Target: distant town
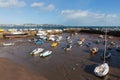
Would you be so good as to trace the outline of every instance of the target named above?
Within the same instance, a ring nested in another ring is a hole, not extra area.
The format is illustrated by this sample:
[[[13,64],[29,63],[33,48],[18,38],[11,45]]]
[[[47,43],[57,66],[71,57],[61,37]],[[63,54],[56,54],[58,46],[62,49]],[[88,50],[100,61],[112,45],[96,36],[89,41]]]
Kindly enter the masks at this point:
[[[77,30],[76,28],[87,28],[89,30],[94,30],[105,31],[105,29],[106,27],[108,31],[120,31],[120,26],[68,26],[56,24],[36,24],[29,23],[25,24],[0,24],[0,28],[6,28],[4,27],[11,28],[24,28],[22,27],[27,28],[40,28],[38,27],[45,29],[43,28],[48,29],[67,29],[65,28],[70,29],[71,28]]]
[[[88,27],[93,28],[100,28],[98,27],[102,28],[100,27],[106,28],[104,27],[113,28],[120,28],[120,26],[69,26],[57,24],[37,24],[28,23],[24,24],[0,24],[0,27],[20,27],[18,26],[22,27],[20,26],[25,27],[36,27],[43,26],[41,27],[45,26],[56,27],[60,27],[64,26],[69,27],[85,27],[90,28]]]
[[[5,27],[3,26],[8,27],[18,27],[16,26],[20,27],[19,26],[31,27],[44,26],[62,26],[64,25],[52,24],[34,24],[28,23],[30,24],[0,24],[1,27]]]

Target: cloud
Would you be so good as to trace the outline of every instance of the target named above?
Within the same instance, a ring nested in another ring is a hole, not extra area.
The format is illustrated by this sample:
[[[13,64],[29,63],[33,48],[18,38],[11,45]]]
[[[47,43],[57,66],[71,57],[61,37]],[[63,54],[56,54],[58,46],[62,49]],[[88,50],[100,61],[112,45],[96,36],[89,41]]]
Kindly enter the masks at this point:
[[[55,6],[53,4],[49,4],[48,6],[44,8],[44,10],[51,11],[55,9]]]
[[[65,19],[65,23],[68,23],[66,24],[70,23],[74,25],[120,25],[120,19],[119,15],[115,14],[108,14],[104,13],[92,12],[88,10],[63,10],[62,9],[61,14]]]
[[[23,7],[27,4],[23,1],[15,0],[0,0],[0,7],[4,8],[13,7]]]
[[[53,4],[45,5],[45,3],[43,2],[35,2],[31,4],[31,7],[38,8],[42,9],[40,10],[48,11],[52,11],[56,8],[55,7]]]
[[[35,2],[31,4],[31,7],[43,7],[44,5],[44,3],[42,2],[36,3],[38,2]]]

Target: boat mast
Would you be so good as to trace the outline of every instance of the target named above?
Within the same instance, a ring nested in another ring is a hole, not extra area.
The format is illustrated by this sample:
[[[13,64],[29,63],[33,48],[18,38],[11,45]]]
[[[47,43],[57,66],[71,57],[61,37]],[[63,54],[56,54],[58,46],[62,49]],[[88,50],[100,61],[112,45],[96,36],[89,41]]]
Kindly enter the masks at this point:
[[[107,29],[106,27],[105,34],[105,45],[104,49],[105,47],[104,52],[104,64],[105,62],[105,56],[107,49],[106,50],[107,46]]]

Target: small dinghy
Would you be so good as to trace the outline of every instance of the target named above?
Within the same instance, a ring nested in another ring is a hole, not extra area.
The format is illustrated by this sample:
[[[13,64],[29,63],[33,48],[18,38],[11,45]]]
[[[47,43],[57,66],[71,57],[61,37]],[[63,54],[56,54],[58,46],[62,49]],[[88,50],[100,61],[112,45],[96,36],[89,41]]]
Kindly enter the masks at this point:
[[[110,44],[108,47],[107,45],[107,50],[112,50],[113,48],[112,44],[111,46]]]
[[[73,43],[71,39],[68,39],[67,42],[68,44],[72,44]]]
[[[85,42],[85,38],[80,38],[80,41]]]
[[[36,41],[35,44],[43,44],[43,40],[40,39]]]
[[[51,45],[53,47],[55,47],[59,44],[57,42],[53,42]]]
[[[34,55],[41,53],[42,52],[43,52],[44,49],[42,48],[37,48],[35,49],[29,54]]]
[[[3,43],[3,46],[11,46],[15,44],[16,43]]]
[[[67,51],[70,51],[72,47],[72,45],[67,45],[66,48],[63,48]]]
[[[116,43],[112,41],[111,43],[110,41],[110,45],[113,46],[116,44]]]
[[[62,36],[57,36],[55,41],[60,42],[62,40]]]
[[[67,36],[66,39],[67,42],[70,38],[70,36]]]
[[[108,39],[113,39],[113,37],[112,36],[108,36]]]
[[[98,52],[98,48],[91,48],[90,51],[92,54],[96,54]]]
[[[77,41],[78,45],[80,46],[84,43],[82,41]]]
[[[95,68],[94,71],[95,74],[100,77],[103,77],[108,74],[109,71],[109,67],[107,63],[104,63],[100,65]]]
[[[104,38],[103,35],[100,35],[99,38],[103,39]]]
[[[99,44],[100,42],[100,40],[95,40],[94,42],[95,44]]]
[[[48,56],[53,52],[49,50],[46,51],[40,54],[40,57],[44,57]]]

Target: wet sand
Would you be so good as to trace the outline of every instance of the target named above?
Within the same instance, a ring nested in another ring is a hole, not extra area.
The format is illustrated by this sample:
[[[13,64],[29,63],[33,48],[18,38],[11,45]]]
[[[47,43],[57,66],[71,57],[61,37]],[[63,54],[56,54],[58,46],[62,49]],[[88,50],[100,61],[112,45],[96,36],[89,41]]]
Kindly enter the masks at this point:
[[[33,71],[40,76],[48,80],[120,80],[120,74],[119,76],[120,70],[120,63],[119,65],[120,59],[120,52],[115,51],[115,47],[113,47],[113,49],[108,52],[110,52],[112,53],[112,57],[111,58],[108,62],[110,67],[110,71],[108,75],[104,78],[100,78],[96,76],[95,75],[93,71],[96,66],[102,63],[102,60],[100,60],[100,56],[102,52],[103,54],[104,46],[102,42],[98,43],[100,44],[95,44],[94,41],[97,40],[99,35],[97,34],[92,34],[80,33],[71,37],[73,42],[73,46],[70,52],[68,52],[64,51],[64,47],[68,44],[66,41],[65,37],[71,34],[68,33],[62,33],[63,39],[56,48],[53,48],[50,46],[51,42],[49,41],[45,41],[44,44],[40,45],[36,45],[32,42],[28,42],[28,38],[19,38],[8,40],[2,40],[0,41],[11,42],[15,42],[15,45],[13,46],[4,46],[6,47],[1,46],[0,49],[0,57],[8,58],[9,59],[15,63],[19,64],[28,68],[32,71]],[[37,47],[41,47],[45,49],[46,50],[52,50],[53,52],[51,55],[45,58],[41,58],[38,56],[30,56],[29,53]],[[96,47],[96,45],[99,49],[99,52],[95,55],[94,56],[90,55],[89,49],[85,44],[86,43],[88,42],[92,43],[91,47]],[[81,47],[77,45],[77,40],[81,37],[87,38],[85,42]],[[117,42],[115,43],[118,45],[120,45],[120,38],[118,37],[113,37],[113,39],[109,39],[108,42],[111,41]],[[103,41],[103,39],[99,39],[102,41]],[[33,79],[36,80],[40,80],[38,79]],[[17,79],[13,79],[11,80],[15,80]]]
[[[0,58],[0,79],[3,80],[48,80],[46,79],[45,78],[30,70],[20,65],[13,62],[8,59],[4,58]]]

